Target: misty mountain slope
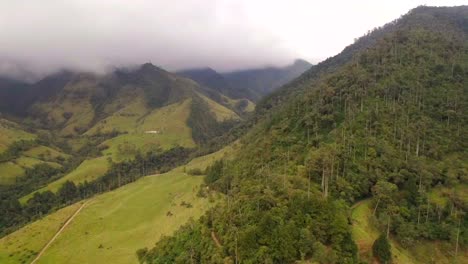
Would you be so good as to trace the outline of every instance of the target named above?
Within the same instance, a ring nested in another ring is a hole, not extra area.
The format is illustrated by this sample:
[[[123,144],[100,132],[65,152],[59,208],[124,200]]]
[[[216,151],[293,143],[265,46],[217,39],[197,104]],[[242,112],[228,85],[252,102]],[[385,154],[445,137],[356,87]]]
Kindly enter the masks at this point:
[[[286,100],[291,97],[297,96],[310,87],[310,82],[324,74],[332,71],[346,63],[348,63],[354,58],[354,54],[364,51],[373,45],[386,34],[405,28],[409,28],[417,26],[428,29],[439,31],[444,29],[439,28],[430,21],[435,18],[432,12],[432,7],[421,6],[414,9],[400,18],[388,23],[383,26],[374,29],[364,36],[360,37],[352,44],[344,48],[342,52],[319,63],[313,66],[300,77],[262,99],[258,104],[257,112],[262,113],[268,113],[272,107],[276,107]],[[461,6],[456,9],[448,7],[441,7],[438,12],[437,17],[439,21],[438,25],[454,25],[458,28],[457,31],[467,31],[468,26],[464,12],[466,12],[466,6]]]
[[[113,162],[122,162],[135,159],[136,154],[169,150],[176,147],[192,148],[205,144],[210,139],[221,135],[242,119],[235,112],[203,95],[195,82],[166,72],[152,65],[146,64],[134,72],[120,72],[99,79],[94,76],[81,76],[64,87],[62,91],[51,100],[33,105],[37,112],[47,113],[46,125],[56,124],[63,136],[78,138],[103,138],[94,149],[93,154],[80,162],[77,167],[55,180],[21,198],[23,204],[36,193],[48,191],[57,192],[66,181],[80,184],[97,180],[109,170],[108,158]]]
[[[315,67],[267,100],[269,115],[259,114],[257,123],[243,139],[244,144],[234,160],[215,163],[207,172],[206,185],[227,195],[227,199],[207,213],[199,222],[186,225],[172,236],[162,240],[152,249],[140,249],[139,256],[148,263],[188,262],[193,258],[199,263],[247,262],[256,263],[292,263],[299,260],[323,263],[356,263],[393,258],[393,263],[405,263],[408,258],[414,263],[428,263],[435,260],[439,263],[464,262],[468,261],[468,220],[464,215],[468,209],[466,196],[455,195],[454,189],[466,189],[468,182],[467,173],[466,134],[468,48],[467,23],[468,7],[441,8],[419,7],[382,30],[369,35],[362,49],[363,39],[331,60]],[[356,243],[358,238],[353,230],[361,227],[349,218],[351,206],[363,198],[369,198],[372,210],[361,218],[369,221],[373,232],[383,236],[379,243],[401,245],[410,257],[401,255],[395,247],[389,253],[379,249],[370,254],[368,249]],[[214,234],[222,247],[217,247],[212,238]],[[419,253],[425,248],[437,248],[424,254]]]
[[[167,72],[150,64],[145,64],[135,70],[120,70],[105,76],[98,76],[91,74],[76,74],[55,94],[48,97],[44,96],[31,105],[29,112],[43,127],[57,130],[63,135],[78,135],[82,134],[91,135],[101,132],[109,133],[113,131],[122,132],[129,132],[154,110],[171,104],[180,102],[206,92],[193,81]],[[210,99],[210,105],[216,115],[217,111],[230,112],[225,107],[231,107],[228,103],[223,107]],[[216,93],[219,98],[225,98],[214,90],[210,92]],[[232,106],[234,111],[236,106]]]
[[[299,76],[313,65],[303,60],[296,60],[293,64],[283,67],[270,67],[237,71],[225,73],[219,73],[210,68],[193,69],[181,71],[176,73],[194,80],[201,84],[202,86],[210,88],[231,98],[241,99],[246,98],[253,101],[258,101],[259,99]]]
[[[257,69],[237,71],[223,74],[224,76],[232,86],[247,89],[256,96],[251,99],[257,101],[283,85],[298,77],[312,66],[311,64],[304,60],[298,59],[291,65],[283,67],[269,67],[261,69]]]

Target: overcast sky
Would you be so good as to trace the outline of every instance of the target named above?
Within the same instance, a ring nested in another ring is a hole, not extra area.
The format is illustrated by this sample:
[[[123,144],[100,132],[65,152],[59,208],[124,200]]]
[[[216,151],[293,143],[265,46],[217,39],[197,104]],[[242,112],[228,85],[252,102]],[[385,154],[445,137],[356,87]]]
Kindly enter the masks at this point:
[[[394,0],[390,1],[362,0],[351,1],[275,0],[0,0],[0,74],[23,74],[28,73],[40,76],[65,68],[86,71],[102,71],[111,66],[120,66],[140,64],[148,61],[169,70],[208,66],[221,71],[268,65],[286,65],[296,58],[303,58],[315,63],[337,53],[369,30],[399,17],[418,5],[462,5],[467,0]]]

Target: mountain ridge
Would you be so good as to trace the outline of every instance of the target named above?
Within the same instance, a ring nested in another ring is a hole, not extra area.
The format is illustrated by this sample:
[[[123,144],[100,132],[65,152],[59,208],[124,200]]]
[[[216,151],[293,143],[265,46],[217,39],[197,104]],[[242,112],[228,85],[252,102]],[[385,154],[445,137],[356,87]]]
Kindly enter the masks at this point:
[[[302,59],[297,59],[291,64],[283,67],[275,66],[269,66],[261,68],[255,68],[243,70],[238,70],[230,72],[224,72],[220,73],[209,67],[190,69],[179,71],[176,73],[185,76],[198,82],[204,86],[214,89],[230,97],[237,98],[247,98],[253,101],[258,101],[262,97],[277,89],[281,86],[301,75],[305,71],[313,65]]]

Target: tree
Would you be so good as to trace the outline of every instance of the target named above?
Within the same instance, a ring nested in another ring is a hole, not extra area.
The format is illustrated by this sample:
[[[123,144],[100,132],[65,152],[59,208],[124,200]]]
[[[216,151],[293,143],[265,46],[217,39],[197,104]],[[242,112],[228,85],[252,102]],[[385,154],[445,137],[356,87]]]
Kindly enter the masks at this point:
[[[381,263],[388,264],[386,263],[391,263],[391,246],[386,236],[387,235],[381,234],[375,241],[372,248],[374,257],[378,259]]]
[[[78,194],[78,190],[76,186],[73,182],[69,181],[66,181],[60,188],[58,191],[58,195],[60,198],[62,202],[68,202],[72,200],[77,198]]]
[[[383,204],[387,206],[392,204],[393,194],[397,189],[397,186],[394,184],[386,181],[380,180],[372,188],[372,192],[375,198],[377,199],[375,207],[373,211],[374,216],[378,208],[379,204]]]

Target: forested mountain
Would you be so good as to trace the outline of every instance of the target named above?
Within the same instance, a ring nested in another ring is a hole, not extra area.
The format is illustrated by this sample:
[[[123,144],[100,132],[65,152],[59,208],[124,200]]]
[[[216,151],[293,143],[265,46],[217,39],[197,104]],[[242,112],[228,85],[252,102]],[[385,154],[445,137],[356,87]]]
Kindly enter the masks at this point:
[[[140,261],[148,263],[293,263],[302,259],[313,263],[361,263],[368,261],[407,263],[465,263],[467,259],[468,235],[467,200],[468,180],[467,132],[468,46],[468,7],[422,7],[414,9],[399,19],[363,37],[340,54],[321,63],[262,102],[256,114],[256,124],[242,139],[243,145],[234,159],[216,162],[207,171],[205,182],[209,188],[224,193],[225,199],[209,211],[198,221],[191,221],[172,236],[163,239],[150,249],[140,249],[137,253]],[[350,214],[350,208],[370,201],[369,220],[378,236],[370,256],[357,239],[358,235],[371,230],[354,230],[356,223]],[[428,254],[417,254],[418,245],[431,242]],[[400,247],[411,253],[406,261],[395,249]]]
[[[219,73],[210,68],[194,69],[177,72],[181,75],[185,76],[196,81],[204,86],[215,90],[232,98],[247,98],[253,101],[257,101],[266,95],[299,76],[305,71],[309,69],[312,65],[305,60],[297,59],[293,64],[283,67],[269,67],[245,70],[223,73]]]
[[[47,77],[36,83],[30,84],[2,78],[0,85],[0,94],[5,96],[0,98],[2,116],[0,123],[0,234],[8,233],[18,227],[72,201],[79,200],[94,194],[119,187],[149,173],[165,171],[193,157],[219,147],[223,142],[213,140],[227,132],[241,121],[253,108],[253,103],[246,99],[233,99],[206,87],[202,87],[192,80],[168,72],[149,63],[134,69],[120,69],[105,75],[63,71]],[[145,169],[137,168],[141,163],[145,164]]]

